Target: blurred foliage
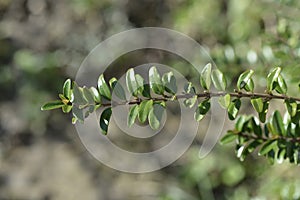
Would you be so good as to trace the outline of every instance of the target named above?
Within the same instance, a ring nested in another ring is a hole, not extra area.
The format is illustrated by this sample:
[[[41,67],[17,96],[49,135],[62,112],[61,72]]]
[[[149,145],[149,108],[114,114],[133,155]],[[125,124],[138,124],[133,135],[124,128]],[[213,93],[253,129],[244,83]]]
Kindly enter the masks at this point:
[[[192,199],[300,199],[298,167],[285,163],[271,167],[265,161],[251,156],[241,163],[236,159],[231,147],[218,147],[202,161],[198,157],[198,147],[202,140],[199,136],[190,151],[174,164],[158,172],[145,175],[123,175],[113,170],[108,169],[91,158],[84,150],[69,122],[68,116],[64,116],[59,112],[41,113],[40,108],[43,102],[55,98],[67,76],[73,79],[80,64],[91,49],[104,39],[116,33],[133,27],[158,26],[174,29],[190,36],[200,42],[208,51],[216,64],[229,78],[228,82],[235,86],[239,74],[247,69],[254,69],[258,75],[255,81],[262,90],[266,84],[263,78],[271,68],[281,66],[288,85],[297,85],[289,88],[289,95],[297,97],[300,69],[300,0],[242,0],[216,1],[194,0],[123,1],[91,0],[84,1],[76,0],[0,0],[0,164],[0,199],[84,199],[160,199],[169,200]],[[183,61],[161,58],[156,54],[152,54],[146,62],[161,61],[184,71],[187,67],[180,67]],[[122,58],[116,65],[124,63],[129,67],[141,63],[141,57],[132,57],[128,59]],[[275,104],[278,108],[283,105]],[[248,112],[246,107],[241,109]]]

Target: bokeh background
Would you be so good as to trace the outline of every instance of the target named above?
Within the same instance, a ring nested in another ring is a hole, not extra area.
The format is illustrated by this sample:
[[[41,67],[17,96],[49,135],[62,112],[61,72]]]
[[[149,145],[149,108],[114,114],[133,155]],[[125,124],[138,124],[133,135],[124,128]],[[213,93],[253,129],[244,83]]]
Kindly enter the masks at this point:
[[[64,81],[68,77],[74,78],[82,61],[97,44],[112,35],[131,28],[150,26],[171,28],[186,34],[196,40],[205,47],[217,65],[226,75],[233,88],[239,73],[250,68],[255,70],[256,90],[263,92],[265,85],[265,76],[272,67],[281,66],[289,85],[289,95],[299,96],[298,86],[300,77],[300,4],[298,0],[220,0],[216,1],[198,0],[41,0],[0,0],[0,199],[32,200],[39,199],[52,200],[83,199],[96,200],[150,199],[173,200],[214,199],[300,199],[300,175],[298,167],[288,163],[271,165],[263,158],[251,155],[242,163],[236,158],[233,145],[222,146],[218,145],[205,159],[198,159],[199,146],[202,141],[202,136],[197,137],[189,150],[176,162],[160,171],[144,174],[132,174],[122,173],[109,168],[100,163],[89,154],[81,143],[74,127],[71,123],[71,115],[64,115],[61,111],[41,112],[40,107],[45,101],[56,99]],[[141,54],[134,52],[113,63],[129,67],[141,63],[161,61],[177,69],[187,77],[192,72],[177,57],[167,56],[160,52],[146,51]],[[242,112],[247,113],[252,112],[249,103],[242,106]],[[273,107],[282,108],[281,102],[274,102]],[[206,129],[207,123],[203,121],[200,126]],[[230,128],[232,124],[226,122],[225,128]],[[122,145],[132,146],[125,140]],[[112,72],[108,69],[107,76]]]

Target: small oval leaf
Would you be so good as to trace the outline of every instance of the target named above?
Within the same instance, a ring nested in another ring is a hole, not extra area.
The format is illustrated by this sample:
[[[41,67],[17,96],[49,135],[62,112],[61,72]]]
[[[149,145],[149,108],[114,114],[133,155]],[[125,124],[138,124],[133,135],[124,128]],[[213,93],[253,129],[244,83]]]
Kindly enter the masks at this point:
[[[261,148],[258,154],[261,156],[265,155],[275,148],[277,145],[277,140],[270,140],[266,142]]]
[[[141,102],[139,106],[139,110],[138,117],[140,122],[143,123],[147,120],[148,115],[153,105],[153,100],[145,100]]]
[[[239,76],[239,78],[237,82],[237,86],[238,90],[239,90],[246,88],[244,87],[248,85],[250,86],[249,90],[251,91],[253,90],[253,86],[251,89],[251,80],[252,80],[251,78],[254,72],[253,70],[248,70],[244,72]]]
[[[212,81],[216,89],[220,90],[225,91],[226,87],[227,87],[227,83],[225,78],[223,74],[220,70],[216,69],[214,70],[213,70],[211,75]]]
[[[209,90],[210,89],[211,81],[211,70],[212,66],[211,63],[208,63],[204,68],[201,73],[200,78],[200,83],[202,87],[206,90]]]
[[[64,97],[66,97],[69,101],[71,97],[71,81],[72,80],[68,79],[64,82],[63,89],[63,93]]]
[[[131,107],[128,115],[127,125],[130,127],[134,124],[135,120],[138,115],[139,111],[139,106],[137,105],[135,105]]]
[[[107,135],[108,128],[110,119],[111,118],[112,110],[110,106],[109,108],[107,108],[101,113],[100,120],[99,122],[102,134]]]
[[[161,80],[160,76],[155,66],[154,66],[150,68],[149,73],[149,79],[150,87],[153,91],[154,93],[159,94],[163,94],[164,92],[164,88],[162,83]]]
[[[228,131],[225,136],[224,135],[220,141],[221,145],[223,145],[231,142],[237,139],[238,135],[232,132],[233,131]]]
[[[153,103],[153,107],[150,110],[149,114],[148,115],[148,119],[150,127],[154,130],[158,130],[160,126],[160,122],[162,118],[164,110],[164,106],[163,106],[159,103],[155,103],[154,105]]]
[[[98,88],[100,95],[107,99],[107,100],[111,100],[111,93],[109,88],[104,78],[104,76],[105,75],[101,74],[98,79]]]
[[[53,101],[45,103],[41,108],[42,111],[46,110],[50,110],[60,108],[64,106],[65,105],[62,101],[58,100],[54,101]]]
[[[263,112],[264,104],[262,98],[252,98],[251,101],[252,106],[253,106],[256,111],[256,112],[260,113]]]
[[[239,99],[234,99],[230,104],[228,108],[228,116],[230,120],[234,120],[237,116],[240,108],[241,106],[241,100]]]
[[[227,109],[230,104],[231,97],[230,94],[227,94],[218,98],[220,99],[218,101],[221,107],[225,109]]]
[[[267,89],[268,91],[272,91],[275,87],[275,84],[273,84],[277,81],[279,74],[280,76],[281,69],[282,68],[278,67],[274,69],[268,74],[267,79]]]

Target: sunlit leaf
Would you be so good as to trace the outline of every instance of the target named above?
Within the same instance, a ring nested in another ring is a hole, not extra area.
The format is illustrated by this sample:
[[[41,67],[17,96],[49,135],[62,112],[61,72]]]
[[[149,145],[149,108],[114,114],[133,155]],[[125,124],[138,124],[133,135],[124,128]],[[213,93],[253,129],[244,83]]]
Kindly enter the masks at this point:
[[[285,105],[286,103],[287,110],[291,117],[294,117],[297,113],[297,102],[294,100],[285,100]]]
[[[176,94],[177,90],[177,86],[175,76],[174,77],[173,72],[167,72],[169,73],[165,73],[162,77],[162,81],[166,91],[171,94]]]
[[[212,80],[213,83],[216,89],[220,90],[225,91],[226,87],[227,87],[227,83],[225,78],[223,74],[220,70],[216,69],[215,68],[212,72],[211,76]]]
[[[104,76],[105,75],[101,74],[98,79],[98,88],[100,95],[109,100],[111,100],[111,92],[104,78]]]
[[[237,139],[238,135],[237,134],[230,131],[228,131],[225,136],[224,135],[220,141],[221,144],[223,145],[231,142]]]
[[[45,103],[41,108],[41,110],[50,110],[60,108],[64,106],[65,105],[62,101],[58,100],[54,101],[53,101]]]
[[[114,94],[119,98],[122,100],[126,100],[126,95],[124,90],[122,86],[114,76],[113,78],[111,78],[109,82],[110,86],[112,89],[113,94]]]
[[[91,94],[92,93],[94,100],[96,103],[100,103],[101,105],[101,97],[99,92],[95,87],[91,87],[90,90]]]
[[[277,80],[280,74],[281,70],[281,69],[282,68],[278,67],[274,69],[268,74],[267,79],[267,89],[268,91],[272,91],[275,87],[275,84],[274,84]]]
[[[139,106],[137,105],[135,105],[131,107],[128,115],[127,125],[130,127],[134,124],[135,120],[138,115],[139,111]]]
[[[238,90],[239,90],[246,88],[244,87],[248,85],[250,86],[249,90],[252,91],[253,89],[253,87],[251,87],[251,78],[254,72],[253,70],[248,70],[244,72],[239,76],[239,78],[237,82],[237,86]]]
[[[282,117],[279,111],[277,110],[276,110],[271,118],[271,121],[270,121],[274,128],[274,131],[276,131],[272,134],[280,135],[284,135],[286,134],[284,125]]]
[[[228,116],[230,120],[234,120],[237,116],[240,108],[241,106],[241,100],[239,99],[234,99],[230,104],[228,108]]]
[[[140,103],[139,107],[139,111],[138,116],[140,122],[143,123],[147,120],[148,115],[150,111],[153,106],[153,100],[144,100]]]
[[[137,85],[137,93],[139,94],[143,94],[144,88],[144,83],[145,85],[144,80],[139,74],[135,74],[135,77]]]
[[[261,100],[263,99],[259,97],[257,98],[253,98],[251,99],[251,103],[254,108],[256,111],[256,112],[260,113],[263,112],[264,104],[263,100]]]
[[[261,148],[258,154],[261,156],[265,155],[272,150],[277,146],[277,140],[270,140],[266,142]]]
[[[264,101],[263,104],[263,108],[262,112],[259,113],[259,118],[262,123],[264,123],[266,120],[266,115],[268,111],[269,105],[269,101]]]
[[[70,79],[68,79],[64,82],[63,89],[63,93],[64,97],[66,97],[69,101],[71,97],[71,84],[72,84]]]
[[[62,111],[65,113],[69,113],[72,109],[72,105],[65,105],[62,107]]]
[[[156,68],[156,66],[155,68],[154,66],[150,68],[149,73],[149,79],[150,87],[153,91],[154,93],[159,94],[163,94],[164,92],[164,88],[159,74]]]
[[[227,94],[218,98],[220,99],[218,101],[222,108],[227,109],[230,104],[231,97],[230,94]]]
[[[185,84],[184,87],[184,91],[188,94],[196,94],[196,92],[195,88],[191,82],[189,82]]]
[[[287,86],[285,81],[281,75],[279,75],[276,83],[275,90],[280,94],[286,94],[287,92]]]
[[[183,102],[186,107],[192,108],[195,104],[197,100],[197,95],[195,95],[190,98],[185,99],[184,102]]]
[[[136,96],[138,95],[138,86],[136,80],[135,73],[133,68],[131,68],[127,71],[126,76],[126,82],[127,88],[131,95]]]
[[[205,115],[206,115],[209,110],[211,105],[210,106],[210,102],[208,98],[207,100],[203,100],[205,101],[199,103],[195,112],[194,117],[196,121],[198,121],[202,120]]]
[[[211,67],[212,69],[211,63],[208,63],[204,68],[201,73],[200,78],[200,83],[202,87],[206,90],[209,90],[210,89],[211,81]]]

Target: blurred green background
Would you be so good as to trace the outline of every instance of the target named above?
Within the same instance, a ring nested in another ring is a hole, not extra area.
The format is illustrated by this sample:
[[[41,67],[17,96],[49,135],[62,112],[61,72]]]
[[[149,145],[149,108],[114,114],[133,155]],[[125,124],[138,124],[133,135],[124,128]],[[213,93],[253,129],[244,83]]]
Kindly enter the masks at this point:
[[[166,27],[182,32],[195,39],[207,49],[216,64],[226,75],[233,88],[239,73],[252,67],[256,73],[256,90],[263,92],[265,85],[264,77],[272,67],[281,66],[289,85],[289,95],[299,96],[298,87],[300,76],[300,4],[298,0],[220,0],[216,1],[198,0],[59,0],[0,0],[0,179],[0,199],[43,199],[47,200],[54,199],[62,200],[71,199],[123,200],[148,199],[176,200],[211,199],[300,199],[300,175],[298,167],[287,163],[271,165],[263,158],[259,158],[254,154],[241,163],[235,156],[234,147],[217,145],[205,159],[198,159],[199,147],[202,141],[202,136],[197,137],[190,149],[178,161],[159,171],[140,175],[123,173],[110,169],[92,158],[81,143],[75,129],[71,123],[71,115],[64,115],[61,111],[41,112],[40,107],[44,102],[56,98],[61,89],[63,81],[68,77],[75,78],[76,72],[84,58],[97,44],[112,35],[131,28],[149,26]],[[141,58],[133,54],[123,58],[118,64],[129,66],[142,62]],[[166,62],[177,69],[187,71],[181,60],[166,58]],[[248,114],[251,109],[246,105],[241,109]],[[283,104],[275,102],[272,107],[280,108]],[[207,124],[203,121],[201,127],[206,128]],[[225,128],[230,128],[232,124],[226,124]],[[152,61],[150,56],[146,62]]]

